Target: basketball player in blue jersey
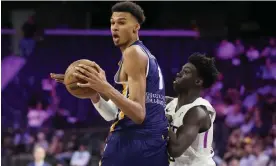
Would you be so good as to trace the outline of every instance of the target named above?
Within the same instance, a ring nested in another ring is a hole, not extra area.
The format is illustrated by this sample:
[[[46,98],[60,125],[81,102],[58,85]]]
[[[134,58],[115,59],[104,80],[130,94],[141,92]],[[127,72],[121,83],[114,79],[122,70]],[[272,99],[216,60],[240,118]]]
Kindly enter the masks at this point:
[[[93,66],[80,65],[76,68],[79,72],[75,76],[88,82],[84,84],[77,83],[79,87],[88,87],[96,90],[99,94],[91,97],[92,103],[103,118],[108,121],[114,121],[110,129],[110,133],[107,139],[105,148],[100,165],[105,166],[168,166],[167,143],[166,139],[168,132],[168,122],[165,115],[165,93],[163,77],[159,66],[156,59],[139,39],[138,33],[141,25],[145,19],[143,11],[137,4],[130,2],[121,2],[116,4],[112,7],[111,26],[112,35],[115,46],[119,47],[122,53],[122,57],[119,65],[119,69],[114,78],[115,82],[123,86],[122,94],[109,84],[106,80],[104,72],[95,62]],[[60,81],[56,74],[51,76],[58,81]],[[96,67],[99,73],[91,68]]]

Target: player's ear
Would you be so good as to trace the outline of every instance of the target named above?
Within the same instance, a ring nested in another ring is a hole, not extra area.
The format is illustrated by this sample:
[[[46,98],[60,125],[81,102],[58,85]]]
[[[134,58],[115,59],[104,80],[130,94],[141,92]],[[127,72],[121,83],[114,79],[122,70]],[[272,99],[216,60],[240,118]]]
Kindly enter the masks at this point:
[[[140,30],[140,24],[137,23],[134,28],[133,32],[136,33]]]
[[[202,86],[203,82],[203,80],[201,79],[197,79],[196,78],[195,83],[197,86]]]

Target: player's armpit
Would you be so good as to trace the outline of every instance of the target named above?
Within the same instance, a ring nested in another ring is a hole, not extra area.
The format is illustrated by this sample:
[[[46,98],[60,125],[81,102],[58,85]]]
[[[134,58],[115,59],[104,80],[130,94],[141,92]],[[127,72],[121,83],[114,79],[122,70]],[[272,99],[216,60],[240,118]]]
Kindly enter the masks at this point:
[[[131,46],[125,50],[123,57],[123,64],[124,72],[127,74],[128,78],[128,84],[129,94],[128,98],[126,98],[121,94],[114,90],[114,89],[108,92],[107,95],[123,113],[127,116],[134,122],[138,124],[144,123],[143,122],[145,118],[145,108],[146,74],[146,70],[148,58],[142,50],[136,46]]]
[[[169,96],[165,96],[165,98],[166,104],[170,103],[174,98]]]
[[[176,134],[171,131],[169,131],[169,135],[170,139],[168,145],[168,151],[171,157],[178,157],[182,155],[184,153],[197,137],[198,133],[199,133],[203,130],[201,129],[207,127],[204,125],[209,124],[210,119],[208,114],[205,112],[204,108],[200,107],[197,106],[190,109],[186,114],[183,119],[183,125],[180,126],[177,130]]]

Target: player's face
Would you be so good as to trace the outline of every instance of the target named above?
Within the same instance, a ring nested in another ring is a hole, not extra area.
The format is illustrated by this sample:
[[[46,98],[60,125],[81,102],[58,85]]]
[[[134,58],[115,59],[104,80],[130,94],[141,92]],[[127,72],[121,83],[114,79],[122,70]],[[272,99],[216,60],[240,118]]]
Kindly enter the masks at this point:
[[[195,86],[195,81],[197,76],[197,72],[196,67],[192,64],[190,63],[186,63],[182,68],[182,70],[178,73],[177,73],[175,81],[174,80],[173,84],[175,91],[180,93],[181,91],[186,90]]]
[[[36,161],[40,161],[44,159],[45,155],[45,153],[44,149],[39,147],[40,148],[35,149],[34,153],[34,157]]]
[[[125,12],[113,12],[111,19],[111,30],[114,44],[116,45],[114,46],[121,46],[129,44],[129,42],[131,42],[133,37],[135,34],[135,29],[137,26],[137,22],[133,16],[129,13]]]

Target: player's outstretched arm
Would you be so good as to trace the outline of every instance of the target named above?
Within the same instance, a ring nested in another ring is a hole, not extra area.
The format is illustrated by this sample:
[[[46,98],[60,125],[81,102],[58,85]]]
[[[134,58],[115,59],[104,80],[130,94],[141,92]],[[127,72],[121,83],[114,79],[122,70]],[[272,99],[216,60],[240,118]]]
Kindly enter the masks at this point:
[[[188,148],[193,142],[196,138],[198,133],[200,133],[206,131],[210,128],[211,124],[211,120],[207,112],[204,109],[206,108],[199,106],[190,109],[186,114],[183,119],[183,125],[180,126],[177,130],[176,134],[172,131],[170,129],[169,133],[169,137],[170,137],[168,145],[168,151],[171,157],[178,157],[182,155]]]
[[[113,102],[108,99],[105,95],[98,93],[97,94],[91,97],[91,101],[95,108],[99,113],[106,121],[110,121],[115,119],[118,111],[118,109],[114,104]],[[51,78],[60,83],[64,84],[64,74],[58,74],[52,73],[50,74]],[[105,73],[104,72],[100,73],[105,77]]]
[[[117,107],[126,115],[133,121],[138,124],[140,124],[144,121],[145,115],[145,102],[146,80],[146,70],[148,58],[147,57],[141,49],[136,46],[131,46],[124,51],[124,60],[123,67],[128,77],[128,82],[129,94],[128,99],[119,92],[117,90],[110,86],[109,90],[106,91],[105,95],[114,102]]]

